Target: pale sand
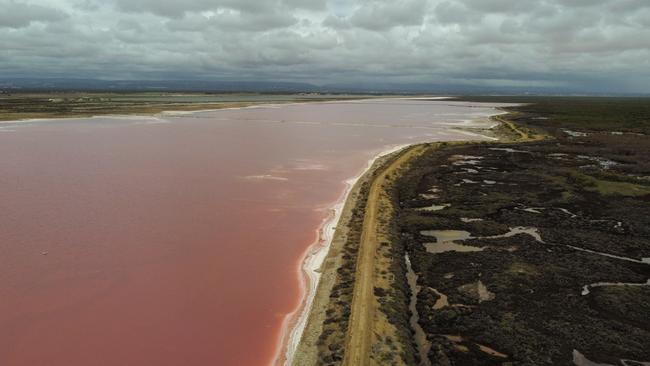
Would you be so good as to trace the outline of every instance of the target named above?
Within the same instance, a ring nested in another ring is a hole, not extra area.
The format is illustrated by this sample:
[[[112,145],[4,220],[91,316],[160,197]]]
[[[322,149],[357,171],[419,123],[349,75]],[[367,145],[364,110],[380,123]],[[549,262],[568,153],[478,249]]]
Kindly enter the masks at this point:
[[[285,317],[282,328],[281,339],[273,364],[278,365],[300,365],[315,363],[316,351],[315,342],[319,336],[324,318],[324,313],[328,300],[328,296],[316,297],[317,292],[328,295],[336,274],[323,269],[327,258],[331,261],[338,261],[338,253],[345,239],[350,212],[356,202],[360,185],[379,164],[374,164],[380,159],[388,156],[408,146],[409,145],[399,145],[384,151],[369,160],[366,167],[359,175],[346,181],[346,187],[342,195],[330,208],[330,213],[318,230],[318,239],[306,250],[298,270],[302,279],[301,284],[302,300],[299,308]],[[335,237],[339,245],[332,249]],[[321,279],[324,272],[328,279]],[[345,216],[345,220],[341,220],[341,216]]]
[[[214,112],[226,110],[234,110],[264,108],[268,108],[272,109],[286,106],[306,104],[329,103],[337,103],[385,100],[378,97],[376,98],[329,100],[308,100],[282,103],[252,102],[234,102],[231,104],[240,103],[251,103],[251,105],[241,106],[235,106],[219,108],[213,108],[190,110],[166,110],[154,113],[116,114],[104,114],[85,116],[61,117],[52,117],[26,118],[15,120],[0,120],[0,125],[5,124],[52,122],[61,121],[68,121],[94,119],[106,118],[111,119],[131,119],[135,120],[148,119],[163,119],[166,117],[186,117],[189,115],[208,112]],[[409,98],[396,97],[393,99],[407,99]]]
[[[57,121],[106,118],[115,119],[131,119],[138,120],[151,118],[154,119],[164,119],[166,117],[185,117],[188,115],[207,112],[213,112],[225,110],[236,110],[245,109],[268,108],[272,109],[287,106],[306,104],[331,103],[349,103],[369,101],[379,101],[391,99],[400,100],[410,100],[414,99],[431,100],[441,100],[453,98],[446,96],[418,97],[386,96],[371,97],[355,99],[310,100],[287,102],[285,103],[257,101],[247,102],[232,102],[233,104],[238,103],[251,103],[251,105],[241,106],[235,106],[219,108],[213,108],[190,110],[175,110],[171,109],[149,114],[145,113],[125,114],[104,114],[85,116],[63,117],[52,117],[26,118],[15,120],[0,120],[0,125],[5,124],[52,122]],[[501,114],[506,114],[506,111]]]
[[[8,125],[38,123],[46,122],[69,121],[95,119],[106,119],[129,120],[135,120],[139,121],[146,120],[160,120],[159,113],[150,115],[144,114],[140,115],[114,114],[96,115],[84,117],[63,117],[41,118],[28,118],[16,120],[6,120],[0,121],[0,126],[4,124]]]

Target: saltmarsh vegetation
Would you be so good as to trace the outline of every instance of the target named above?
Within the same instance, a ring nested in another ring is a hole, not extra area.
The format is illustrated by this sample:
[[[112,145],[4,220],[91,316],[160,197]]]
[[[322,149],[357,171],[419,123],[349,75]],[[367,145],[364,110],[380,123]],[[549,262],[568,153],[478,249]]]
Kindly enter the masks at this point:
[[[410,169],[396,183],[400,205],[396,219],[421,287],[417,305],[421,325],[432,345],[428,356],[433,364],[454,365],[518,364],[525,365],[572,365],[573,350],[577,350],[593,361],[619,365],[622,359],[649,361],[648,343],[650,328],[647,320],[648,286],[625,286],[625,284],[644,284],[650,277],[650,266],[642,259],[650,257],[650,153],[650,137],[646,134],[650,119],[650,101],[591,99],[551,99],[545,100],[515,100],[534,104],[511,108],[508,120],[531,131],[544,131],[554,138],[515,144],[451,144],[428,151],[413,162]],[[461,243],[486,249],[479,252],[458,252],[428,253],[423,244],[436,240],[421,234],[422,230],[466,230],[473,236]],[[505,233],[515,227],[535,228],[543,240],[526,233],[508,237],[488,238]],[[451,204],[447,209],[431,212],[417,209],[441,202]],[[447,297],[447,306],[435,308],[441,293]],[[491,297],[481,297],[477,284],[482,284]],[[585,292],[585,285],[610,283]],[[600,102],[613,108],[618,114],[607,112]],[[472,165],[462,164],[462,157],[471,157]],[[436,196],[428,194],[436,187]]]
[[[379,277],[388,280],[374,289],[382,311],[395,329],[395,337],[381,339],[385,344],[376,345],[378,364],[421,364],[408,320],[410,291],[405,277],[404,256],[407,252],[418,280],[417,308],[420,324],[431,346],[427,357],[433,365],[573,365],[572,355],[575,349],[594,362],[620,364],[623,359],[649,362],[650,324],[647,319],[650,287],[644,285],[650,276],[650,184],[650,100],[633,98],[475,98],[475,100],[528,103],[509,109],[498,132],[508,140],[519,143],[430,144],[403,170],[391,177],[385,189],[394,207],[379,218],[386,232],[378,251],[382,265]],[[351,235],[346,252],[346,263],[340,268],[336,289],[332,294],[320,347],[321,364],[340,364],[344,356],[344,338],[353,288],[358,236]],[[436,239],[421,233],[430,230],[465,230],[472,235],[459,243],[484,248],[484,251],[428,253],[424,245]],[[356,231],[361,229],[366,201],[360,198],[355,215]],[[528,228],[514,236],[503,235],[518,227]],[[420,209],[444,203],[447,207],[434,211]]]

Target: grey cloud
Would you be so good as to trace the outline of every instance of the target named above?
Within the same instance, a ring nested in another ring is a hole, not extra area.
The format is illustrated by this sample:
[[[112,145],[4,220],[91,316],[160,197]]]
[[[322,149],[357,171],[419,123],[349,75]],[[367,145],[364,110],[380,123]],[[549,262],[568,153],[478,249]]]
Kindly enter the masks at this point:
[[[54,8],[9,0],[7,1],[0,1],[0,9],[3,9],[0,13],[0,27],[13,28],[20,28],[28,26],[33,22],[48,22],[57,21],[67,18],[65,13]]]
[[[214,9],[218,7],[214,1],[206,0],[177,1],[175,0],[141,0],[137,1],[131,0],[113,0],[116,7],[120,10],[130,12],[147,12],[166,17],[175,18],[179,18],[185,15],[186,12],[194,12]]]
[[[215,17],[214,21],[217,27],[226,30],[257,31],[266,31],[279,28],[285,28],[295,24],[298,20],[290,14],[284,13],[277,13],[255,14],[248,16],[242,16],[242,13],[236,14],[232,13],[227,15],[220,15]]]
[[[427,4],[427,0],[389,0],[385,1],[371,1],[363,4],[350,18],[351,24],[358,27],[376,31],[386,30],[398,26],[414,26],[422,24],[424,17]]]
[[[251,13],[260,14],[268,12],[276,12],[281,9],[291,8],[312,9],[323,9],[324,5],[321,0],[309,0],[305,1],[291,0],[270,0],[266,1],[250,0],[186,0],[182,1],[174,0],[112,0],[116,7],[120,10],[130,12],[147,12],[161,16],[172,18],[180,18],[190,12],[199,12],[223,9],[229,9],[239,11],[245,13]]]
[[[485,13],[515,13],[527,11],[535,8],[544,1],[536,0],[521,0],[517,1],[507,0],[461,0],[460,2],[464,4],[468,9]],[[581,0],[572,0],[576,2]]]
[[[226,31],[233,31],[260,32],[280,28],[285,28],[297,23],[298,19],[290,14],[283,13],[244,14],[237,11],[226,11],[208,15],[187,15],[180,19],[173,19],[167,22],[168,28],[173,31],[207,31],[210,29],[218,29]]]
[[[108,0],[32,0],[16,1],[0,0],[3,9],[11,10],[0,14],[0,77],[17,75],[70,76],[113,78],[162,77],[253,79],[297,80],[317,83],[344,82],[372,83],[377,82],[444,83],[565,87],[569,85],[625,91],[649,91],[650,71],[650,2],[643,0],[270,0]]]
[[[344,29],[349,28],[352,26],[347,18],[342,18],[338,16],[334,15],[328,15],[322,22],[323,26],[335,29]]]
[[[481,19],[482,17],[481,13],[469,12],[468,8],[461,2],[445,1],[440,3],[434,8],[434,12],[437,22],[444,24],[455,23],[464,23],[471,20],[475,22]]]
[[[322,11],[326,10],[327,6],[327,0],[283,0],[282,3],[286,8],[297,8],[310,10],[315,11]]]

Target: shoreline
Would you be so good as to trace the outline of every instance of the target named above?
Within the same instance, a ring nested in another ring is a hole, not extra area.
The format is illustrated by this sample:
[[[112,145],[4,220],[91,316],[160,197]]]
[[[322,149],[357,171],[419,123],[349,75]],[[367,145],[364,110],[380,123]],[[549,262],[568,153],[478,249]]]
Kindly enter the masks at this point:
[[[223,110],[237,110],[251,108],[270,107],[274,107],[291,104],[297,104],[316,103],[321,101],[307,101],[303,103],[299,102],[277,103],[266,103],[262,102],[255,104],[244,106],[230,106],[222,108],[213,108],[189,110],[165,110],[153,113],[115,114],[100,114],[84,116],[74,116],[52,117],[27,118],[14,120],[0,120],[0,127],[4,124],[10,125],[13,124],[25,124],[47,122],[54,122],[71,121],[83,119],[99,119],[103,118],[118,119],[163,119],[166,117],[179,117],[198,113],[211,112]]]
[[[340,100],[325,100],[321,101],[317,100],[312,101],[310,100],[302,102],[300,101],[293,101],[284,103],[270,102],[253,102],[249,105],[239,106],[232,105],[221,108],[206,108],[200,109],[178,110],[169,109],[151,113],[142,113],[124,114],[118,113],[96,114],[84,116],[68,116],[50,117],[26,118],[14,120],[0,120],[0,127],[4,124],[24,124],[46,122],[50,121],[52,122],[69,121],[83,119],[97,119],[101,118],[124,119],[163,119],[166,117],[179,117],[198,113],[211,112],[225,110],[230,110],[251,109],[265,107],[277,107],[291,105],[347,101],[345,98]],[[364,99],[354,99],[357,100],[366,100]]]
[[[380,159],[409,147],[414,144],[402,144],[381,151],[369,159],[364,169],[357,175],[344,181],[346,186],[339,199],[327,208],[329,213],[317,230],[317,238],[306,250],[299,262],[297,270],[300,277],[301,297],[299,306],[292,312],[286,315],[281,328],[280,339],[275,356],[274,355],[271,365],[289,365],[293,364],[297,350],[307,327],[309,319],[322,274],[321,270],[331,248],[333,240],[345,207],[350,201],[350,194],[358,183],[366,174],[371,173],[374,165]]]
[[[374,97],[333,99],[315,100],[302,100],[282,102],[234,102],[231,104],[240,103],[250,103],[250,105],[236,106],[234,105],[221,108],[211,108],[180,110],[176,110],[172,109],[149,113],[141,113],[137,112],[130,114],[118,113],[96,114],[73,116],[63,116],[24,118],[12,120],[0,120],[0,129],[3,124],[23,124],[47,122],[49,121],[53,122],[83,119],[111,118],[120,119],[133,119],[144,118],[163,119],[166,117],[179,117],[198,113],[211,112],[223,110],[230,110],[251,109],[267,107],[273,108],[292,105],[330,103],[347,103],[363,101],[372,101],[389,99],[404,100],[442,100],[454,98],[449,96],[415,97],[411,97],[384,95]]]
[[[330,255],[330,251],[335,249],[333,243],[341,226],[341,215],[348,206],[353,206],[359,197],[349,197],[351,193],[361,178],[373,172],[377,161],[398,151],[426,142],[422,141],[397,146],[379,153],[369,160],[367,165],[363,172],[353,178],[346,180],[347,186],[341,198],[328,208],[332,212],[319,228],[317,240],[309,246],[298,266],[301,277],[302,300],[298,308],[286,316],[283,323],[277,350],[272,362],[274,366],[283,365],[287,366],[300,365],[307,360],[311,361],[314,344],[300,344],[304,343],[313,343],[314,334],[308,334],[315,331],[314,327],[320,326],[312,317],[317,318],[321,309],[315,308],[315,301],[327,303],[328,299],[320,299],[328,290],[319,286],[332,285],[322,283],[321,278],[327,271],[325,262],[335,260],[334,256]],[[468,137],[464,142],[472,141],[472,137],[494,142],[501,140],[501,136],[489,136],[473,131],[468,131],[461,128],[451,128]],[[488,121],[497,122],[480,129],[484,131],[490,131],[503,122],[499,120],[494,121],[494,117],[509,113],[495,108],[494,112],[486,117]]]

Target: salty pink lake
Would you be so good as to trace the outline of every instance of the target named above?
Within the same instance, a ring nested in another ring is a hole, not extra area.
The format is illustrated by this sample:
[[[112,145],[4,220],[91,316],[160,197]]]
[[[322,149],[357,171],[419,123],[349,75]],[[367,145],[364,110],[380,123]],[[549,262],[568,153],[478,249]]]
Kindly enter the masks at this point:
[[[421,141],[483,139],[449,127],[489,126],[486,116],[497,113],[491,104],[396,99],[273,106],[148,117],[78,119],[0,124],[0,366],[148,365],[265,365],[273,361],[285,316],[298,307],[302,298],[298,267],[305,251],[317,238],[317,229],[345,188],[344,181],[360,173],[372,157],[389,147]]]

